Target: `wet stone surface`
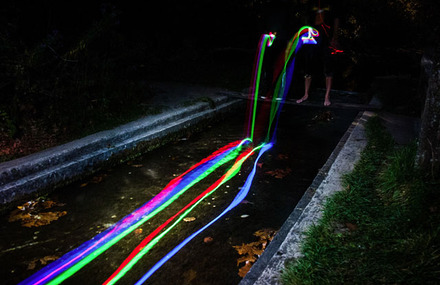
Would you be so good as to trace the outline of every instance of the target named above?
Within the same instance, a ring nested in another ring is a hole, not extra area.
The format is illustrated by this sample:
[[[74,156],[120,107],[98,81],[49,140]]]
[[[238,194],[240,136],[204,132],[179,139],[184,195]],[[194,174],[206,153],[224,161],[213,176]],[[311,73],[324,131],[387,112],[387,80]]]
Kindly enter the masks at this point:
[[[205,131],[158,149],[142,157],[113,169],[105,170],[85,180],[56,191],[44,199],[56,202],[50,209],[40,210],[66,213],[48,224],[37,227],[25,227],[18,221],[9,222],[10,214],[0,217],[0,273],[6,284],[16,284],[57,258],[98,234],[148,201],[158,193],[174,178],[227,143],[243,138],[243,115],[239,115],[212,126]],[[332,110],[331,119],[319,121],[313,118],[327,110],[316,108],[303,109],[293,106],[286,106],[281,116],[276,145],[262,157],[251,190],[243,202],[195,238],[163,266],[148,280],[146,284],[237,284],[241,278],[238,274],[237,260],[241,257],[233,247],[258,240],[253,233],[264,228],[279,229],[332,151],[357,114],[354,110]],[[194,218],[180,223],[171,231],[120,280],[118,284],[133,284],[161,258],[189,235],[203,226],[224,210],[233,199],[243,184],[253,163],[252,159],[243,165],[241,172],[198,205],[188,217]],[[134,231],[64,282],[63,284],[102,284],[118,267],[130,253],[148,234],[183,207],[220,177],[226,168],[222,167],[187,192],[163,211]]]

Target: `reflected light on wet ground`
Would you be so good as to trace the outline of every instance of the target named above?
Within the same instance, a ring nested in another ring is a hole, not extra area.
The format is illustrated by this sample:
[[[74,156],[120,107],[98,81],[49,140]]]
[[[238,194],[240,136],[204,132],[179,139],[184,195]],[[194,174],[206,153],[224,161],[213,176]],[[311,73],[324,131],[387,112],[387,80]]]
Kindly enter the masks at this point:
[[[150,284],[177,284],[182,284],[189,275],[194,277],[193,284],[222,284],[226,277],[234,285],[239,282],[237,262],[239,256],[233,246],[253,241],[253,233],[263,228],[278,229],[287,217],[356,115],[355,111],[334,110],[331,122],[317,122],[313,119],[322,110],[318,109],[303,109],[285,106],[279,126],[277,143],[261,162],[252,188],[244,203],[240,204],[200,236],[196,238],[178,253],[149,279]],[[196,134],[173,144],[163,147],[128,164],[96,174],[103,177],[100,182],[92,183],[93,178],[59,190],[50,195],[49,199],[65,204],[59,210],[66,211],[66,215],[46,226],[38,228],[25,228],[16,223],[8,223],[6,216],[1,223],[2,250],[1,254],[2,276],[7,276],[7,284],[15,284],[42,267],[40,259],[47,256],[60,256],[102,231],[155,196],[168,182],[217,149],[242,137],[242,116],[238,114],[219,124],[214,125],[205,132]],[[162,256],[187,236],[205,224],[227,207],[243,183],[251,164],[250,162],[235,179],[229,181],[211,197],[200,204],[191,215],[195,217],[194,221],[181,224],[159,243],[121,282],[134,283]],[[177,203],[142,226],[142,230],[127,237],[62,284],[100,284],[116,269],[135,246],[167,217],[178,211],[189,199],[182,197]],[[208,179],[196,192],[214,181]],[[203,242],[206,236],[213,237],[209,244]],[[37,260],[34,269],[28,269],[33,260]],[[87,186],[79,187],[88,181]]]

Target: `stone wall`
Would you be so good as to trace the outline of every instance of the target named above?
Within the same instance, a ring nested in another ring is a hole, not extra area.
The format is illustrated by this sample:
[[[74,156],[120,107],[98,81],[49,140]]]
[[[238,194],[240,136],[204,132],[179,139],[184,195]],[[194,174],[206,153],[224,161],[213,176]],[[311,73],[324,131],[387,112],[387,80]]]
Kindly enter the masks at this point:
[[[434,178],[440,177],[440,47],[427,50],[422,58],[421,62],[420,89],[419,87],[420,96],[424,102],[422,115],[421,118],[421,128],[416,162],[421,168],[424,173],[429,174]]]

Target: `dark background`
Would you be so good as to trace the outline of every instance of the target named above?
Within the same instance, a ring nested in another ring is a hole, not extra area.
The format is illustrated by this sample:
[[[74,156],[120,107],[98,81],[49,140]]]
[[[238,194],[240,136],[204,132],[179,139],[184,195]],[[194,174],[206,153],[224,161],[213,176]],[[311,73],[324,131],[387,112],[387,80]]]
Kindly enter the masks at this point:
[[[311,0],[259,0],[127,1],[57,1],[53,0],[27,1],[4,0],[0,8],[0,145],[2,161],[29,153],[129,121],[152,112],[158,112],[148,105],[155,92],[149,86],[149,81],[175,81],[221,87],[239,91],[249,86],[255,53],[260,35],[271,31],[278,34],[272,53],[280,52],[284,45],[302,25],[301,20],[306,12],[303,7]],[[339,58],[334,80],[334,89],[369,92],[378,77],[405,78],[388,85],[407,105],[419,105],[415,88],[420,68],[420,58],[425,50],[437,44],[440,32],[437,13],[440,9],[440,1],[404,0],[342,0],[336,2],[340,8],[341,24],[339,41],[344,52]],[[320,87],[322,81],[316,80],[313,86]]]

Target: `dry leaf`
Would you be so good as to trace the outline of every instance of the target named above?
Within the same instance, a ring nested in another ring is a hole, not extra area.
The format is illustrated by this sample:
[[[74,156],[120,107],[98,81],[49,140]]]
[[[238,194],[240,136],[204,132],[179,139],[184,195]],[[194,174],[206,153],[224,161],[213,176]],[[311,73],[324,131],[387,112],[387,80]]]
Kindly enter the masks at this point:
[[[58,212],[46,212],[31,216],[31,218],[22,220],[22,226],[27,227],[37,227],[50,224],[51,222],[56,220],[60,217],[65,215],[68,213],[65,211],[60,211]]]
[[[46,265],[49,261],[53,261],[58,259],[60,257],[53,255],[49,256],[46,256],[42,258],[38,259],[33,259],[33,260],[29,262],[27,269],[27,270],[31,270],[35,269],[38,262],[40,262],[41,265]]]
[[[255,232],[254,235],[260,238],[260,240],[263,240],[272,241],[272,240],[277,232],[276,230],[270,229],[262,229]]]
[[[253,263],[256,262],[257,258],[256,256],[244,256],[237,259],[237,266],[242,263],[245,262],[249,262]]]
[[[268,242],[272,240],[276,232],[275,230],[271,229],[264,229],[257,231],[253,234],[260,239],[258,241],[245,244],[244,243],[240,246],[232,246],[237,250],[238,254],[243,255],[237,259],[237,267],[244,262],[245,264],[240,268],[238,273],[240,277],[244,277],[250,269],[253,263],[255,263],[259,256],[262,254],[268,243]]]
[[[256,241],[258,242],[253,242],[246,244],[243,243],[241,246],[233,246],[237,251],[239,255],[254,255],[256,250],[257,250],[259,245],[260,245],[260,242]]]
[[[134,231],[135,235],[139,235],[142,234],[143,230],[142,228],[139,228]]]
[[[292,172],[290,168],[286,168],[285,170],[281,169],[277,169],[272,171],[267,171],[266,174],[268,174],[278,179],[282,179],[283,178]]]
[[[46,210],[55,206],[61,206],[65,205],[53,201],[37,200],[32,200],[22,205],[17,207],[18,209],[12,211],[9,217],[9,222],[21,221],[21,225],[25,227],[37,227],[49,224],[53,221],[58,219],[58,218],[67,214],[67,211],[41,212],[42,210]]]
[[[19,220],[23,220],[31,218],[31,215],[27,212],[20,210],[17,209],[17,210],[12,211],[9,217],[9,222],[14,222]]]
[[[182,220],[186,222],[191,222],[196,220],[196,218],[194,217],[187,217]]]
[[[53,201],[47,200],[49,201],[45,201],[42,203],[42,207],[45,209],[47,209],[52,208],[52,207],[57,205],[57,203]]]
[[[39,260],[37,259],[33,260],[28,264],[27,270],[31,270],[35,269],[37,261]]]
[[[130,166],[133,166],[131,167],[140,168],[144,166],[141,164],[134,164]]]
[[[16,207],[19,209],[24,211],[26,210],[30,210],[34,208],[35,208],[35,207],[38,203],[38,201],[31,200],[22,205]]]
[[[46,265],[48,262],[49,261],[53,261],[58,259],[60,257],[52,255],[50,256],[46,256],[42,258],[40,258],[40,261],[42,265]]]
[[[208,244],[209,243],[213,242],[213,238],[211,237],[205,237],[204,239],[204,243]]]
[[[248,273],[252,266],[252,263],[250,262],[246,262],[245,265],[240,268],[238,274],[240,277],[244,278],[247,273]]]

